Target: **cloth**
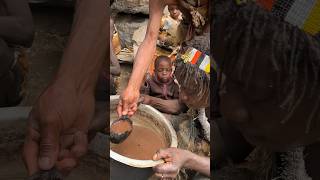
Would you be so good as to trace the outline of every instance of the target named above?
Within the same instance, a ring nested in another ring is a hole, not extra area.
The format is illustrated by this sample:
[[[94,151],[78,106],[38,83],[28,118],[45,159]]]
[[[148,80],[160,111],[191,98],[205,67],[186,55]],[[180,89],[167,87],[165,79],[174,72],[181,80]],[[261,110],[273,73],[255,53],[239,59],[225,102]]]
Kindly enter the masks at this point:
[[[151,77],[146,79],[145,85],[142,89],[142,94],[144,94],[159,98],[167,100],[174,99],[179,99],[179,89],[178,85],[174,82],[173,78],[170,79],[168,83],[164,83],[160,82],[156,76],[151,76]]]

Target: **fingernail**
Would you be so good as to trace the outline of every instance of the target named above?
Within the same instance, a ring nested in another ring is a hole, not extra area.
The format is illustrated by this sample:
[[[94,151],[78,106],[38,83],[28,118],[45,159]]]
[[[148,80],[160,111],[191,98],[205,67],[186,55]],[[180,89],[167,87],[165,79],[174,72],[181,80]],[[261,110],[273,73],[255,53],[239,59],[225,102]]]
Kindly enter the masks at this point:
[[[53,167],[51,167],[51,162],[50,158],[46,157],[43,157],[39,159],[39,165],[40,169],[45,170],[49,170]]]

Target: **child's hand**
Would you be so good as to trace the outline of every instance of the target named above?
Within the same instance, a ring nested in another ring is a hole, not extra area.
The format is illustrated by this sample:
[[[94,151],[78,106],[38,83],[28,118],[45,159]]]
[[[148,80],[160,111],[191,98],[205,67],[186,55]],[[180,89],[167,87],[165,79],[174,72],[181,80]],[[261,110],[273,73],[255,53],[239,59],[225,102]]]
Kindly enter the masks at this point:
[[[141,101],[143,104],[147,104],[148,106],[151,102],[151,97],[148,95],[143,95],[145,94],[141,95]]]

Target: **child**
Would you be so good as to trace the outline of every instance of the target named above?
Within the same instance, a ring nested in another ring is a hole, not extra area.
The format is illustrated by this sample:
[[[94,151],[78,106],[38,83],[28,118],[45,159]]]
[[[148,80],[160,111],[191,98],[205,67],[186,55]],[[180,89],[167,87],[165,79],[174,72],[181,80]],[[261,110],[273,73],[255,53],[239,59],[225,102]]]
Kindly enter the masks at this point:
[[[176,5],[169,5],[168,7],[169,15],[165,15],[162,19],[161,32],[159,36],[160,43],[164,44],[166,46],[172,46],[174,47],[178,45],[182,42],[183,32],[181,28],[180,29],[180,24],[182,20],[182,14],[178,8],[178,6]]]
[[[155,71],[154,75],[147,79],[144,87],[141,93],[142,94],[143,103],[150,105],[162,112],[170,114],[178,114],[186,110],[186,106],[179,101],[179,87],[174,81],[171,75],[172,73],[172,64],[170,58],[166,56],[159,56],[155,61]]]

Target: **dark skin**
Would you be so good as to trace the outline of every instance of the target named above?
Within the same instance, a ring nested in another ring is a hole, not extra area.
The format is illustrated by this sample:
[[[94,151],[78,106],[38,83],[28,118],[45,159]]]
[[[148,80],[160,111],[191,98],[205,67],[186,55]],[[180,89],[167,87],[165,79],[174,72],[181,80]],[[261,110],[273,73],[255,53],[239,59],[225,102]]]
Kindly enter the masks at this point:
[[[170,5],[168,6],[168,10],[170,14],[170,15],[173,19],[178,20],[179,17],[181,13],[180,10],[179,10],[177,5]]]
[[[28,170],[28,174],[31,175],[41,170],[48,170],[55,167],[62,173],[67,174],[78,164],[78,160],[86,153],[88,142],[88,131],[93,122],[95,103],[94,96],[95,86],[107,54],[109,54],[109,26],[106,1],[102,0],[78,0],[76,6],[76,11],[70,38],[62,58],[62,62],[55,77],[45,91],[43,92],[34,106],[29,118],[26,137],[23,152],[24,161]]]
[[[143,98],[143,103],[146,104],[150,105],[162,112],[170,114],[178,114],[184,111],[187,108],[178,100],[180,99],[172,99],[168,100],[150,96],[146,94],[144,94],[140,96],[144,97]],[[155,74],[160,81],[164,83],[167,83],[171,77],[172,66],[170,60],[162,60],[156,65],[155,70]]]

